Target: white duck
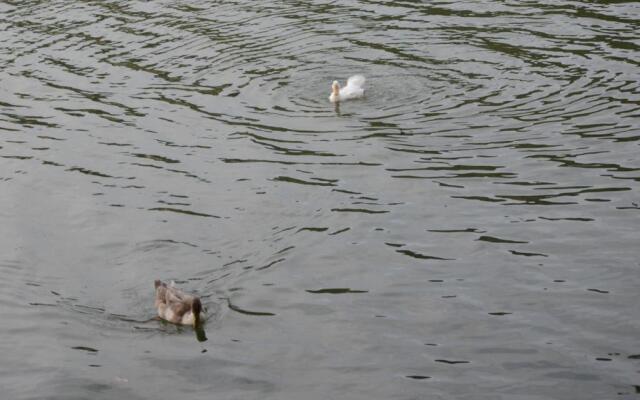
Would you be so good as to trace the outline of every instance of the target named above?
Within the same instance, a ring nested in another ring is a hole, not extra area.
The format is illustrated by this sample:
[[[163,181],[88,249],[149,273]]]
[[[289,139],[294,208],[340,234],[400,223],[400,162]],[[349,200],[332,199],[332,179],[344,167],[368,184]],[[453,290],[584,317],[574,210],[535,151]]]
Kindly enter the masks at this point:
[[[341,88],[337,80],[332,83],[332,92],[328,99],[333,103],[343,101],[349,99],[361,97],[364,95],[364,89],[365,77],[361,75],[355,75],[348,78],[346,87]]]

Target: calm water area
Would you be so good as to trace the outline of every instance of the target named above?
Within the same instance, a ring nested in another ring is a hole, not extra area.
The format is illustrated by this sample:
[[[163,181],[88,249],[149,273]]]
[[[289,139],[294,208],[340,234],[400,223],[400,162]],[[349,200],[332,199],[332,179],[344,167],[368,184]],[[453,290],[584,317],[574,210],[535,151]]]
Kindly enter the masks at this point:
[[[474,399],[640,399],[640,1],[386,1],[24,0],[0,1],[0,399]],[[154,319],[154,279],[163,279],[201,297],[209,315],[202,334]],[[367,76],[365,97],[335,105],[328,101],[332,80],[344,81],[354,73]]]

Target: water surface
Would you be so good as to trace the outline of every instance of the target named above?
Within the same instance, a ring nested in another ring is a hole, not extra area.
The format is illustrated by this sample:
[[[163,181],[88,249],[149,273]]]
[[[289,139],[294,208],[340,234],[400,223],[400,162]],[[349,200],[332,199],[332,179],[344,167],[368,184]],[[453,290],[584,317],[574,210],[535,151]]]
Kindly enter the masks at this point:
[[[8,399],[156,398],[283,399],[631,399],[640,397],[640,251],[640,7],[637,2],[474,1],[470,2],[351,1],[211,2],[201,0],[53,1],[0,1],[0,319],[0,386]],[[175,280],[178,286],[201,295],[210,312],[203,343],[192,331],[153,320],[153,279]],[[331,81],[356,73],[367,76],[367,97],[335,107],[328,102]]]

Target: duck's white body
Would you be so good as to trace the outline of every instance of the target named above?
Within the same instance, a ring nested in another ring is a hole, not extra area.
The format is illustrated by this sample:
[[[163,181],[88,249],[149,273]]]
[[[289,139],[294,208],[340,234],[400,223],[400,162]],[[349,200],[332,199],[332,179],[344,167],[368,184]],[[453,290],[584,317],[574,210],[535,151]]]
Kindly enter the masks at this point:
[[[364,95],[364,89],[365,77],[361,75],[354,75],[347,80],[347,85],[341,88],[338,82],[334,81],[332,85],[332,92],[328,99],[332,102],[338,102],[350,99],[361,97]]]

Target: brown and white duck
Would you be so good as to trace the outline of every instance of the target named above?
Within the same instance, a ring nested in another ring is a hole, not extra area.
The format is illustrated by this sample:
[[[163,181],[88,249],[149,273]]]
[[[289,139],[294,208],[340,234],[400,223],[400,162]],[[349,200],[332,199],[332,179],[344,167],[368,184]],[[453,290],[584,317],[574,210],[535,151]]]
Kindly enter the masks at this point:
[[[159,280],[155,280],[155,288],[156,292],[155,299],[155,307],[157,308],[158,316],[162,319],[175,324],[184,325],[191,325],[196,328],[203,322],[204,318],[203,308],[199,297],[193,295],[187,294],[175,287],[173,282],[169,285]]]

